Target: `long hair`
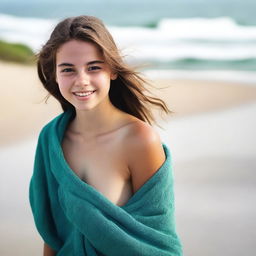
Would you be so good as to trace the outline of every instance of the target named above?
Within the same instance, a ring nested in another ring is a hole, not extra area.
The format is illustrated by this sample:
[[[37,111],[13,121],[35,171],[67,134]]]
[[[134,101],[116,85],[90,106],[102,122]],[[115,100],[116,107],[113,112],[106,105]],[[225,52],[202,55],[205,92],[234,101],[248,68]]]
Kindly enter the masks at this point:
[[[61,94],[56,79],[56,53],[60,46],[69,41],[75,39],[90,42],[97,46],[102,54],[104,59],[114,73],[117,74],[117,78],[111,81],[109,93],[109,97],[112,104],[119,109],[140,119],[140,120],[148,122],[150,124],[155,121],[154,117],[150,109],[150,105],[158,107],[163,110],[167,114],[171,112],[166,105],[164,101],[158,98],[146,95],[145,92],[151,93],[145,86],[147,83],[139,73],[125,63],[111,35],[100,19],[92,16],[78,16],[65,19],[56,25],[49,39],[38,54],[37,67],[39,77],[44,87],[49,93],[48,97],[51,95],[55,97],[61,104],[63,111],[66,111],[71,108],[74,108],[72,104],[67,101]]]

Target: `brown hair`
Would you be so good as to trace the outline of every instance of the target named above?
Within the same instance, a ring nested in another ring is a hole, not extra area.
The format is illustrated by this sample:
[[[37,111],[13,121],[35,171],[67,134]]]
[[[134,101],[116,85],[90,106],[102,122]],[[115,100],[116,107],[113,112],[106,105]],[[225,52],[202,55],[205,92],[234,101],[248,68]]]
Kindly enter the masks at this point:
[[[43,85],[49,93],[48,98],[51,94],[59,101],[64,111],[74,107],[60,93],[58,85],[55,80],[56,64],[56,53],[61,45],[73,39],[85,41],[93,43],[99,48],[106,62],[110,67],[113,72],[117,74],[117,78],[111,81],[109,95],[110,100],[113,105],[119,109],[149,123],[155,122],[153,115],[148,106],[148,104],[161,108],[166,114],[171,112],[163,101],[155,97],[147,96],[143,93],[149,90],[143,85],[147,83],[139,74],[139,73],[124,63],[117,47],[111,35],[102,22],[102,21],[95,17],[89,16],[78,16],[65,19],[58,24],[53,31],[50,37],[38,55],[37,67],[39,77]]]

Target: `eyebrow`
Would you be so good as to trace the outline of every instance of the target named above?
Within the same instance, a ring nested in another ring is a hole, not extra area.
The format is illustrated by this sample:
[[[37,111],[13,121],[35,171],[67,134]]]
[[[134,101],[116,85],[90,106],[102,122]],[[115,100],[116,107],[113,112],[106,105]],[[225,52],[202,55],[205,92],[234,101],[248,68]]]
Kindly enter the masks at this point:
[[[100,60],[93,60],[95,61],[91,61],[85,64],[88,65],[97,64],[104,63],[104,61]],[[57,67],[68,66],[73,67],[74,65],[75,64],[67,63],[62,63],[57,65],[59,66]]]

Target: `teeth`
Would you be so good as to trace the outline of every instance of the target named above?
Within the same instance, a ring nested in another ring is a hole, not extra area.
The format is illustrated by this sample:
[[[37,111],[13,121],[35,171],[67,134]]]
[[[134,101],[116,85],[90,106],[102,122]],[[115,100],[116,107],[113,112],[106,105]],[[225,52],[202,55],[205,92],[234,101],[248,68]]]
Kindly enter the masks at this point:
[[[93,93],[95,91],[91,91],[89,92],[75,92],[74,94],[78,96],[82,96],[81,97],[87,96]]]

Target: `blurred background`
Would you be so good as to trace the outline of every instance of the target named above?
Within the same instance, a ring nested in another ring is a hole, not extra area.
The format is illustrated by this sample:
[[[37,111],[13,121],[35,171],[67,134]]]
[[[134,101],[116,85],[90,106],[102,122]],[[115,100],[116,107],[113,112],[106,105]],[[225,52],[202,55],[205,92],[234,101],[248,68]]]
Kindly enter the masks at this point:
[[[256,4],[255,0],[157,0],[131,0],[127,1],[109,0],[37,1],[27,0],[0,0],[0,156],[1,168],[0,191],[0,256],[21,255],[42,255],[42,241],[35,228],[28,200],[28,188],[33,166],[33,161],[37,138],[41,128],[61,111],[57,102],[51,97],[45,105],[44,100],[47,94],[38,80],[33,56],[37,53],[48,38],[56,23],[66,17],[85,14],[96,16],[102,19],[110,31],[127,62],[133,65],[145,65],[139,70],[155,85],[154,94],[164,99],[174,113],[162,119],[160,113],[156,112],[158,122],[164,129],[157,128],[164,142],[169,145],[172,155],[175,187],[177,230],[184,247],[184,256],[255,255],[256,229],[255,217],[256,167],[256,20],[255,12]]]

